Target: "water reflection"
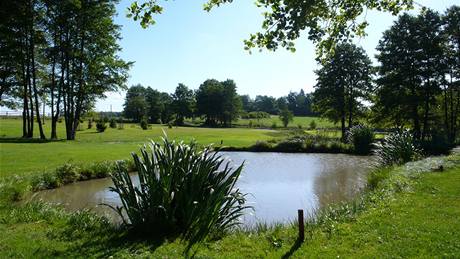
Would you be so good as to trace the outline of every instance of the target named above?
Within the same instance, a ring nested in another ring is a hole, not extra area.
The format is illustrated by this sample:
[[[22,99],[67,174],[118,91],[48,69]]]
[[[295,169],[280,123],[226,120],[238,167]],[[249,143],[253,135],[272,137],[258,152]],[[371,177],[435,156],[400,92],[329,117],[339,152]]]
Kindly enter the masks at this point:
[[[295,154],[273,153],[228,152],[223,154],[230,159],[234,165],[239,164],[245,161],[245,167],[237,186],[245,193],[250,193],[247,200],[256,210],[242,219],[247,226],[259,221],[268,223],[289,221],[295,219],[298,208],[303,208],[307,215],[330,204],[353,198],[366,183],[366,175],[370,167],[370,158],[345,155],[341,154]],[[108,190],[112,183],[110,179],[99,179],[68,185],[58,189],[40,192],[36,197],[50,202],[61,203],[69,209],[90,208],[115,219],[115,213],[107,207],[99,204],[119,205],[120,201],[116,195]]]

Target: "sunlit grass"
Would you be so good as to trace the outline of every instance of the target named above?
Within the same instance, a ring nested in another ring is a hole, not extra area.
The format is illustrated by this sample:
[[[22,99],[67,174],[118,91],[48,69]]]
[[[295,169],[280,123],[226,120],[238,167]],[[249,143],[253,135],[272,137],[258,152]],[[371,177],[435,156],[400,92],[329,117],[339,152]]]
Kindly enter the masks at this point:
[[[77,162],[91,162],[107,160],[111,161],[128,158],[131,152],[138,149],[140,145],[152,139],[159,140],[164,131],[171,140],[182,140],[187,142],[194,139],[201,145],[213,144],[239,147],[250,146],[259,140],[264,141],[280,137],[284,134],[274,130],[232,128],[228,129],[220,128],[169,127],[160,125],[151,125],[150,129],[142,130],[138,124],[125,124],[122,130],[109,128],[103,133],[97,133],[95,127],[86,130],[86,120],[83,129],[77,133],[77,139],[73,141],[59,141],[43,143],[34,141],[30,143],[26,140],[21,140],[21,120],[7,119],[0,119],[0,177],[20,173],[35,172],[39,171],[52,170],[68,161]],[[64,123],[60,123],[58,129],[58,137],[65,137]],[[50,123],[45,123],[45,131],[49,132]]]

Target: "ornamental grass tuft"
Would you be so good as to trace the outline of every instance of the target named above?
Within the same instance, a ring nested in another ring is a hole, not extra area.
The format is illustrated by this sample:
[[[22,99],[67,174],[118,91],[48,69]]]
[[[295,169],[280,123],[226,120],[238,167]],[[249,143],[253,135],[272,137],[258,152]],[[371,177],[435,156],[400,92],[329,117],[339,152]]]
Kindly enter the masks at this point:
[[[187,250],[195,244],[209,237],[216,237],[233,227],[240,224],[239,219],[249,206],[245,206],[245,196],[235,185],[243,168],[243,164],[234,169],[222,157],[218,152],[214,152],[209,147],[201,151],[193,140],[189,145],[182,142],[171,141],[164,137],[160,143],[152,141],[141,148],[140,155],[133,153],[134,167],[139,177],[139,184],[134,182],[127,167],[120,164],[117,170],[111,175],[114,185],[111,190],[119,195],[123,206],[113,208],[122,218],[125,225],[135,232],[145,234],[158,238],[180,236],[188,242]]]

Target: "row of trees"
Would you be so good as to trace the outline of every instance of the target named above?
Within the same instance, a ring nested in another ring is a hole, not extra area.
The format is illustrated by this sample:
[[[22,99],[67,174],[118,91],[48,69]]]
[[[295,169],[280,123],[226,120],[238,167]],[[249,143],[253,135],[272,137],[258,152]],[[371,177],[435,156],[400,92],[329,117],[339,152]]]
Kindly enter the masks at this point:
[[[183,125],[185,118],[190,118],[198,116],[204,117],[206,125],[213,126],[230,126],[232,121],[236,120],[242,113],[255,112],[263,112],[274,115],[279,113],[284,110],[288,110],[297,116],[313,115],[312,106],[312,94],[305,94],[303,90],[298,93],[292,92],[287,96],[278,98],[267,96],[257,96],[253,100],[247,95],[238,95],[236,85],[234,81],[230,79],[222,82],[214,79],[209,79],[202,83],[198,89],[194,91],[182,84],[178,85],[173,94],[158,91],[151,88],[138,85],[133,86],[128,90],[124,106],[124,116],[139,123],[143,118],[147,118],[150,123],[167,123],[173,121],[178,125]]]
[[[46,103],[51,109],[51,139],[57,139],[56,127],[59,117],[64,116],[67,139],[73,140],[82,114],[93,106],[96,99],[103,97],[105,92],[117,90],[124,87],[130,64],[120,59],[117,55],[120,48],[117,42],[120,38],[119,26],[113,23],[116,0],[74,0],[70,1],[50,0],[18,0],[16,1],[1,1],[0,12],[0,104],[13,108],[23,108],[23,137],[34,137],[34,121],[38,122],[40,138],[46,139],[41,119],[40,107]]]
[[[348,119],[348,127],[352,127],[356,120],[368,114],[374,124],[385,127],[412,128],[416,139],[426,141],[441,136],[451,143],[455,141],[458,133],[460,106],[460,7],[452,6],[443,15],[425,8],[417,17],[407,14],[401,15],[391,28],[385,32],[377,47],[378,53],[376,57],[380,64],[374,68],[363,49],[350,44],[340,44],[330,59],[316,72],[318,77],[314,95],[315,108],[323,115],[336,122],[341,122],[343,137]]]
[[[220,125],[229,126],[239,113],[241,109],[241,100],[236,91],[236,85],[233,80],[228,80],[221,82],[214,79],[210,79],[205,81],[195,92],[183,84],[179,84],[172,95],[164,92],[160,92],[149,87],[145,87],[138,85],[131,87],[128,91],[124,106],[124,115],[128,118],[138,122],[145,118],[152,123],[168,123],[172,121],[178,125],[183,125],[185,118],[190,118],[196,116],[202,116],[206,119],[205,124],[212,126]]]
[[[258,95],[255,99],[251,99],[248,95],[242,95],[241,98],[244,111],[248,112],[259,111],[265,112],[273,115],[277,114],[286,107],[296,116],[311,116],[316,114],[312,108],[313,97],[311,93],[306,94],[302,88],[299,92],[291,92],[286,96],[277,98],[270,96],[262,95]]]

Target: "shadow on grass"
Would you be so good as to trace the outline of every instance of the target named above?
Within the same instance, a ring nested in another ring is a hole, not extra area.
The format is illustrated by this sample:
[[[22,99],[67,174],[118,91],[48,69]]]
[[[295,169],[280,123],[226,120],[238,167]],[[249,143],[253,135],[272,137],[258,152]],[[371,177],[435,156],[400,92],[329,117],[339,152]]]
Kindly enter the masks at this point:
[[[80,243],[67,251],[68,255],[74,255],[79,254],[80,256],[85,254],[89,257],[93,257],[108,258],[114,255],[115,253],[123,251],[131,253],[131,256],[135,255],[137,251],[147,251],[152,252],[165,243],[168,239],[155,237],[148,237],[144,235],[137,235],[133,233],[122,231],[113,230],[108,232],[96,233],[95,237],[105,236],[105,238],[88,238],[83,242]]]
[[[304,241],[299,238],[298,238],[294,244],[293,245],[288,252],[287,252],[281,257],[284,259],[290,258],[293,254],[294,252],[298,250]]]
[[[103,133],[105,132],[91,131],[79,131],[78,134],[79,135],[95,134],[98,134]]]
[[[62,142],[66,140],[62,139],[53,139],[55,140],[48,139],[42,140],[44,139],[34,138],[10,138],[0,137],[0,143],[43,143],[58,142]]]

